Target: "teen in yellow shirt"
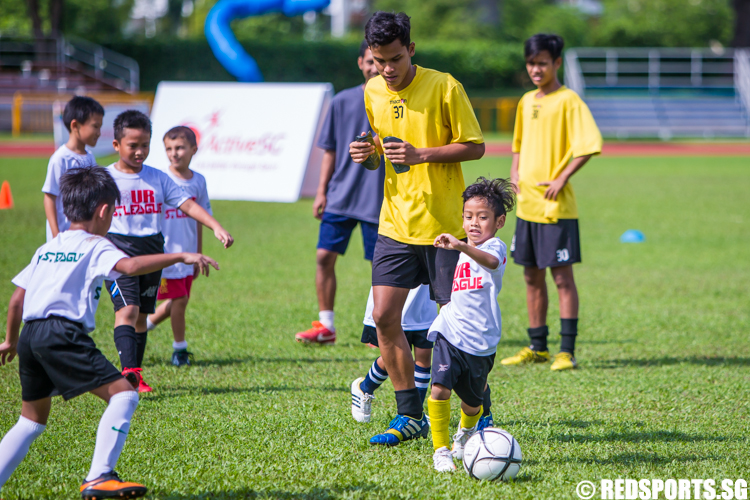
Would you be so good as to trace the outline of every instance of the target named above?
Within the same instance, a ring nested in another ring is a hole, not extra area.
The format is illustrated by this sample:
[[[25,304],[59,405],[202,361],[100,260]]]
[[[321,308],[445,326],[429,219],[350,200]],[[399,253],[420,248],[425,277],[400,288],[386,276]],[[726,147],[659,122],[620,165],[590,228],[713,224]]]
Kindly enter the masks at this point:
[[[462,194],[465,186],[459,162],[478,159],[485,153],[481,130],[462,86],[450,75],[412,65],[411,58],[415,52],[415,44],[410,41],[410,18],[403,13],[376,12],[365,26],[365,34],[380,75],[368,82],[365,92],[365,104],[370,123],[379,138],[378,148],[386,157],[385,192],[373,262],[374,319],[382,356],[396,392],[398,415],[385,433],[376,435],[370,440],[370,444],[395,445],[404,440],[427,436],[428,425],[414,380],[414,362],[401,326],[402,310],[410,288],[429,283],[432,298],[442,306],[450,301],[453,276],[459,255],[457,251],[433,247],[434,239],[443,232],[464,239],[461,216]],[[362,163],[376,150],[371,144],[354,141],[349,147],[354,162]],[[410,166],[407,172],[397,174],[394,165]],[[404,142],[387,142],[388,137],[395,137]]]
[[[523,266],[527,290],[527,304],[530,322],[529,334],[532,344],[514,356],[501,361],[505,366],[550,360],[547,342],[549,332],[546,322],[548,300],[544,269],[549,267],[559,293],[561,321],[561,350],[555,357],[552,370],[572,369],[577,366],[574,352],[578,320],[578,297],[572,265],[581,262],[577,203],[569,178],[594,155],[601,153],[602,137],[588,108],[576,93],[561,85],[556,75],[562,61],[563,40],[559,36],[538,34],[526,41],[525,52],[528,73],[537,89],[525,94],[519,102],[514,133],[511,179],[517,186],[517,225],[511,248],[514,261]]]

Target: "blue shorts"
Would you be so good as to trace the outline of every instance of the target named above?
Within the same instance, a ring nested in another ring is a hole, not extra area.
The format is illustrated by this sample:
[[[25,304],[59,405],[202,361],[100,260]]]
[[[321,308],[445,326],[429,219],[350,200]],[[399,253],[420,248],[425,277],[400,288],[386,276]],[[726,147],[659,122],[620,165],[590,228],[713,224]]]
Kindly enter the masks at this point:
[[[372,261],[373,259],[374,250],[378,235],[378,224],[363,221],[345,216],[324,212],[320,226],[318,243],[317,248],[335,252],[343,255],[347,249],[352,232],[358,223],[360,224],[362,233],[365,259]]]

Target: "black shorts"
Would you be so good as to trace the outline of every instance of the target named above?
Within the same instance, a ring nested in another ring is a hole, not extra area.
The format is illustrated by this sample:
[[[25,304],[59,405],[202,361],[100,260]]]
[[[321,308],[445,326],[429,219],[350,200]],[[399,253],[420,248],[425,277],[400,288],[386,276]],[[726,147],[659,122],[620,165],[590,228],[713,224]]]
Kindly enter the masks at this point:
[[[430,298],[441,305],[445,305],[450,302],[454,271],[460,255],[459,251],[442,249],[429,245],[412,245],[399,242],[383,235],[379,235],[375,248],[372,271],[372,285],[411,289],[427,283],[430,287]]]
[[[439,384],[455,392],[463,402],[472,407],[478,407],[482,405],[484,400],[484,394],[487,378],[494,364],[495,354],[488,356],[476,356],[463,352],[448,342],[442,334],[438,333],[433,351],[432,370],[432,384]]]
[[[114,307],[115,312],[127,306],[137,305],[141,313],[150,314],[155,311],[157,296],[161,280],[161,270],[144,275],[136,276],[128,276],[124,275],[114,281],[106,280],[105,285],[110,294]],[[143,237],[127,236],[112,233],[108,233],[107,238],[115,244],[118,248],[131,257],[141,255],[160,254],[164,253],[164,239],[161,233],[155,235]]]
[[[540,269],[570,265],[581,262],[581,258],[578,219],[560,219],[554,224],[547,224],[532,222],[517,218],[516,230],[511,245],[511,254],[515,263],[527,267],[536,267]]]
[[[428,330],[418,330],[416,331],[404,331],[408,343],[410,347],[415,347],[425,349],[433,349],[433,343],[427,339]],[[363,332],[361,338],[361,342],[365,344],[371,344],[375,346],[379,346],[378,341],[376,328],[364,324]]]
[[[34,401],[53,396],[60,395],[67,400],[122,378],[120,371],[100,352],[91,338],[84,330],[81,324],[56,316],[32,321],[25,324],[19,339],[17,348],[23,401]]]

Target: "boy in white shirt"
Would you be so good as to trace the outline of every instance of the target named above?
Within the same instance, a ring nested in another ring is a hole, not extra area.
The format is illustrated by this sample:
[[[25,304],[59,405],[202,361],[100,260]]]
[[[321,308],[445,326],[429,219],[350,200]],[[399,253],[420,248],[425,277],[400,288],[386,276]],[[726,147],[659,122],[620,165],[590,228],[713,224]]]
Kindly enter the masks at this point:
[[[428,403],[434,450],[434,466],[437,471],[448,472],[456,470],[452,457],[462,459],[465,443],[474,432],[481,416],[487,377],[493,366],[496,348],[501,336],[501,314],[497,299],[501,288],[507,253],[506,245],[494,234],[505,225],[506,213],[515,206],[515,196],[512,184],[504,179],[489,180],[481,178],[463,192],[463,228],[469,239],[466,243],[447,233],[439,235],[434,242],[435,247],[461,251],[455,271],[450,303],[444,306],[429,331],[428,339],[434,341],[433,362],[437,369],[433,371],[431,393]],[[449,450],[450,392],[454,390],[461,400],[461,420],[459,430],[454,437],[453,451]]]
[[[67,103],[63,112],[63,122],[70,134],[67,143],[58,148],[49,160],[47,174],[42,190],[44,194],[44,207],[47,220],[46,229],[46,242],[51,241],[59,233],[68,229],[70,222],[64,214],[62,201],[59,197],[59,184],[61,176],[70,168],[78,168],[96,165],[96,161],[93,155],[86,150],[86,146],[95,146],[100,136],[104,110],[100,104],[90,97],[76,96]]]
[[[188,344],[185,338],[185,314],[193,281],[197,276],[192,266],[177,264],[162,271],[162,277],[157,299],[163,301],[147,320],[148,330],[152,330],[160,323],[170,317],[173,335],[173,345],[172,364],[177,367],[191,364],[192,353],[187,351]],[[167,174],[179,186],[199,205],[211,216],[212,212],[208,195],[205,177],[189,168],[192,157],[197,153],[197,142],[195,134],[190,128],[183,126],[172,127],[165,135],[163,139],[170,164]],[[166,209],[162,225],[162,231],[165,241],[163,250],[167,253],[187,251],[202,253],[202,225],[189,217],[178,209]]]
[[[114,147],[119,155],[119,160],[106,168],[117,183],[123,203],[115,207],[115,214],[107,238],[128,255],[133,256],[164,252],[164,239],[161,231],[164,205],[180,209],[186,215],[211,228],[226,249],[234,243],[231,236],[210,214],[188,196],[166,173],[143,164],[149,153],[151,134],[151,122],[144,113],[129,109],[119,115],[114,122]],[[115,316],[114,340],[120,357],[123,374],[134,373],[139,380],[139,392],[149,392],[153,390],[142,379],[142,365],[147,339],[147,315],[154,313],[161,276],[161,270],[138,277],[127,276],[105,282],[114,304]]]
[[[96,347],[89,334],[95,327],[95,313],[101,293],[103,278],[118,279],[122,274],[143,275],[180,262],[197,266],[207,274],[209,264],[218,269],[213,259],[194,253],[147,255],[130,258],[105,238],[121,195],[118,187],[106,170],[95,166],[70,170],[61,177],[59,194],[63,201],[66,216],[71,222],[71,227],[37,250],[29,265],[12,280],[17,288],[9,302],[6,339],[0,346],[0,365],[10,362],[18,353],[22,395],[22,411],[18,422],[0,441],[0,489],[26,455],[33,441],[45,430],[53,396],[60,395],[67,400],[90,391],[109,404],[100,421],[91,468],[80,489],[83,499],[141,497],[148,491],[141,484],[121,481],[114,469],[128,434],[131,418],[138,404],[137,378],[123,376]],[[25,325],[19,340],[19,329],[22,319]]]

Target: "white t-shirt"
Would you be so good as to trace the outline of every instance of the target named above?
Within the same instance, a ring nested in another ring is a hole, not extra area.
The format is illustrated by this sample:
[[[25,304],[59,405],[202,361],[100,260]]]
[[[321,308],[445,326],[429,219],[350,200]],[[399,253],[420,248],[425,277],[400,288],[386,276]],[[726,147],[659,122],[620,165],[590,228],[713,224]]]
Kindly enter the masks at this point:
[[[115,180],[120,191],[121,200],[115,211],[111,227],[109,233],[141,237],[155,235],[161,233],[162,227],[162,214],[166,208],[164,204],[177,208],[190,198],[168,175],[160,170],[144,165],[138,174],[129,174],[121,172],[112,164],[106,168]]]
[[[164,211],[162,223],[162,233],[165,239],[164,248],[165,253],[192,252],[197,252],[197,222],[176,208],[169,208]],[[190,181],[182,179],[174,175],[171,170],[166,173],[194,201],[212,215],[212,210],[208,196],[205,177],[195,171]],[[171,279],[178,279],[193,275],[194,269],[193,265],[179,263],[162,270],[162,278]]]
[[[462,252],[456,266],[450,303],[442,307],[438,317],[429,329],[428,339],[434,341],[439,331],[449,343],[462,351],[477,356],[489,356],[496,352],[496,347],[501,337],[501,313],[497,300],[502,284],[502,278],[505,270],[507,250],[505,243],[494,236],[476,248],[497,257],[500,263],[497,269],[492,270],[482,266]]]
[[[402,313],[402,329],[405,331],[412,331],[427,330],[433,322],[437,316],[437,304],[430,299],[429,286],[422,285],[409,291]],[[373,290],[371,286],[369,295],[363,324],[374,328],[376,326],[372,316],[374,307]]]
[[[104,278],[112,280],[119,278],[121,274],[113,270],[116,263],[127,256],[104,237],[94,235],[82,230],[60,232],[53,240],[38,248],[29,265],[12,280],[15,285],[26,290],[23,308],[23,322],[39,319],[43,319],[53,315],[64,317],[72,321],[82,323],[87,333],[95,328],[95,314],[102,291],[102,282]]]
[[[60,196],[59,185],[61,177],[68,169],[88,167],[96,165],[96,160],[94,156],[88,152],[84,155],[78,154],[69,149],[66,145],[61,145],[50,158],[45,182],[42,188],[42,192],[56,196],[56,204],[57,220],[59,232],[67,230],[70,226],[70,222],[64,214],[62,200]],[[51,229],[47,220],[46,225],[46,241],[49,242],[52,238]]]

